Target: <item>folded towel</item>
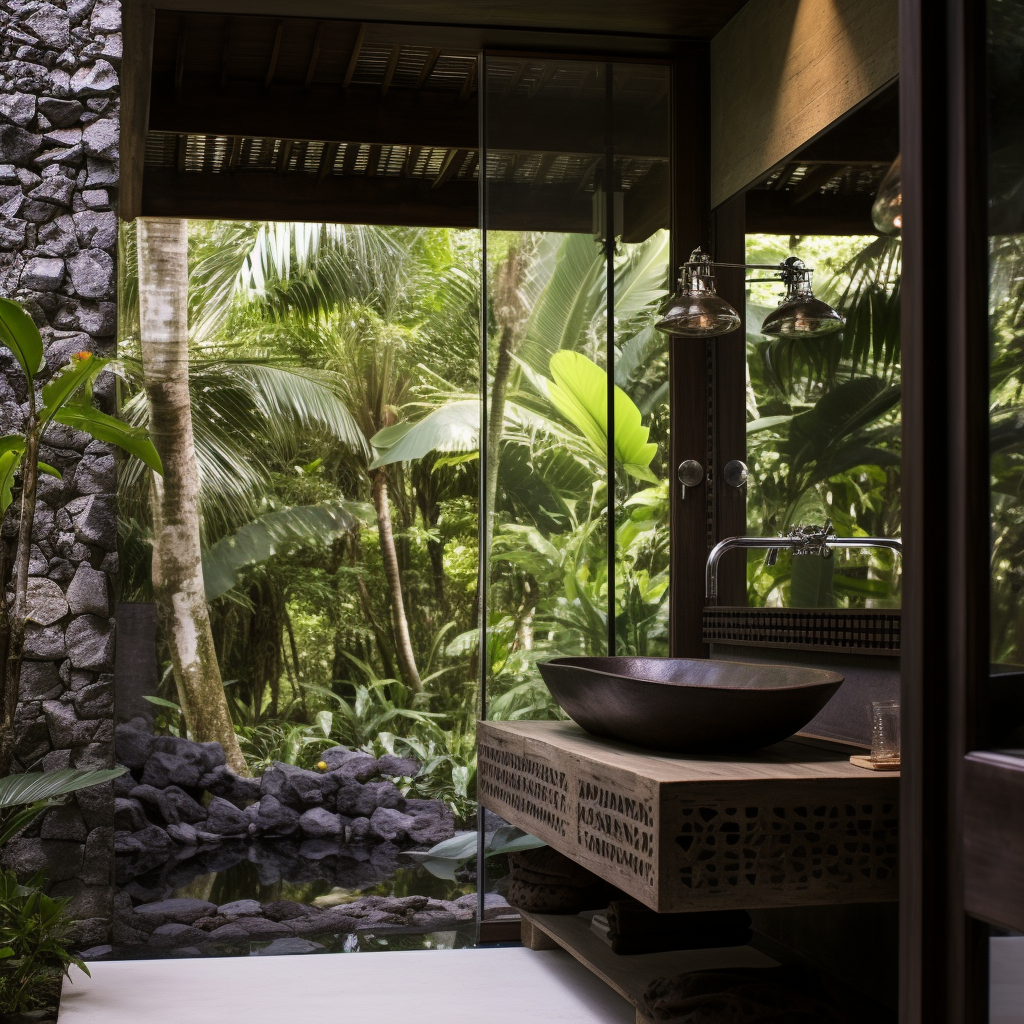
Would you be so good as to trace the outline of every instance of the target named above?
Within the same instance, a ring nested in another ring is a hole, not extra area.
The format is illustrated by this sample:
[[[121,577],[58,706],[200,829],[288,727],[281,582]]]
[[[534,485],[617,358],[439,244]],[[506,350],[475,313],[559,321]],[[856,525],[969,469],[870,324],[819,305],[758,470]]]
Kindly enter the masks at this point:
[[[521,910],[538,913],[574,914],[584,910],[605,908],[609,900],[621,895],[620,891],[586,869],[549,847],[524,851],[509,855],[509,887],[507,898],[511,905]]]
[[[643,1000],[649,1016],[661,1024],[809,1024],[846,1024],[846,1019],[827,998],[816,973],[799,967],[784,967],[744,970],[726,969],[691,972],[653,981],[645,993]]]
[[[751,920],[749,914],[742,910],[683,913],[656,913],[635,900],[616,900],[609,904],[607,913],[608,931],[613,951],[621,955],[629,955],[686,949],[709,948],[744,945],[751,940]]]

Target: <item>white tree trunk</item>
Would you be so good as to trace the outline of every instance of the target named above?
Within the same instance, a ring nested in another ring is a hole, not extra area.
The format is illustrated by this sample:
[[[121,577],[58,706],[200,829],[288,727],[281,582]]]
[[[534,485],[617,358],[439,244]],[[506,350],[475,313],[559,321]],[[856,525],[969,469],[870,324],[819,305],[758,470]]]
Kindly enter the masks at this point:
[[[186,221],[138,219],[139,301],[143,374],[150,410],[150,435],[163,463],[163,477],[153,474],[151,495],[153,534],[152,584],[160,618],[171,652],[174,675],[186,723],[197,742],[217,741],[223,746],[229,766],[237,773],[249,775],[230,717],[212,635],[202,569],[199,520],[199,472],[194,447],[189,388],[187,300],[188,274]]]

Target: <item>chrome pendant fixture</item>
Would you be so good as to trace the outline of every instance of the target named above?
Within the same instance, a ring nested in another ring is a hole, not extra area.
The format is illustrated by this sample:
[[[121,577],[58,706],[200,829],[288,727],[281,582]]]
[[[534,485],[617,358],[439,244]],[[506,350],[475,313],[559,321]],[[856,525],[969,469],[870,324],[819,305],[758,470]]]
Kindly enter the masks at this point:
[[[786,283],[787,291],[779,306],[766,317],[761,326],[761,333],[770,337],[790,337],[813,338],[829,334],[843,327],[846,321],[833,307],[814,296],[811,287],[812,272],[798,257],[789,257],[780,267],[780,278]]]
[[[689,261],[681,268],[678,288],[661,320],[655,324],[655,328],[667,333],[684,337],[712,337],[728,333],[738,328],[742,320],[736,309],[716,292],[714,270],[709,258],[699,248],[692,253]]]
[[[669,334],[685,337],[715,337],[730,333],[739,327],[741,319],[735,308],[715,291],[715,267],[773,271],[776,279],[785,283],[787,291],[778,308],[767,316],[760,331],[770,337],[797,337],[812,338],[827,335],[843,327],[846,320],[833,307],[814,296],[811,285],[813,272],[798,257],[791,257],[777,265],[714,263],[698,248],[692,253],[689,261],[681,267],[678,287],[662,319],[655,324],[655,328]]]

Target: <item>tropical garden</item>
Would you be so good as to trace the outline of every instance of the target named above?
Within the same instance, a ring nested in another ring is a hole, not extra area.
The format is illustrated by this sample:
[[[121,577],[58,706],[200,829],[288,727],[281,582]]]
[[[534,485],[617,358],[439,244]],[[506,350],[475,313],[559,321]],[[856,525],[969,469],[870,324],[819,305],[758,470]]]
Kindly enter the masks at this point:
[[[214,658],[210,677],[222,695],[244,771],[256,773],[274,760],[311,766],[326,742],[414,756],[425,768],[409,790],[445,800],[464,822],[472,815],[475,761],[473,723],[484,702],[491,718],[549,717],[558,714],[534,669],[536,659],[556,653],[668,653],[668,343],[652,326],[667,292],[669,243],[664,231],[614,254],[615,416],[612,460],[607,445],[608,300],[605,252],[590,236],[491,232],[487,241],[486,358],[480,358],[480,238],[476,232],[309,224],[198,222],[188,225],[188,388],[197,472],[202,570]],[[809,343],[748,338],[748,532],[769,535],[828,519],[840,535],[899,535],[899,241],[890,239],[749,237],[750,261],[777,262],[795,248],[818,268],[817,288],[849,318],[842,337]],[[852,606],[899,604],[899,565],[886,551],[839,556],[825,586],[794,593],[788,558],[769,568],[753,557],[747,570],[751,604],[813,603]],[[152,570],[160,558],[152,472],[136,461],[121,474],[122,601],[162,601]],[[139,319],[137,231],[126,225],[121,249],[123,416],[141,428],[151,415]],[[161,639],[157,725],[170,732],[195,732],[167,628]],[[751,285],[747,322],[754,328],[776,296],[769,285]],[[486,374],[486,426],[481,440],[481,370]],[[479,574],[480,537],[490,554],[486,573]],[[609,531],[614,535],[614,565],[608,570]]]

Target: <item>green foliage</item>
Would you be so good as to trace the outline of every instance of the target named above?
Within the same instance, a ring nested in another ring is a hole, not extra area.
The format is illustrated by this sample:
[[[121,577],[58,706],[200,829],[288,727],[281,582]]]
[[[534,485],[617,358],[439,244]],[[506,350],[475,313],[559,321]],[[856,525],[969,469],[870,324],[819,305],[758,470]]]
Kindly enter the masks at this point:
[[[0,342],[14,354],[28,381],[33,381],[35,374],[43,369],[45,362],[42,341],[37,327],[31,318],[18,303],[10,299],[0,298]]]
[[[203,552],[202,561],[206,598],[211,601],[221,596],[235,586],[244,568],[258,562],[263,562],[290,544],[329,542],[354,529],[357,524],[356,518],[343,506],[310,505],[272,511],[241,527],[232,534],[222,538]]]
[[[897,238],[800,238],[798,251],[816,266],[816,291],[844,312],[848,327],[835,337],[809,340],[748,338],[748,534],[770,536],[785,533],[795,525],[831,521],[840,536],[899,536],[901,466],[899,304],[900,245]],[[748,599],[752,605],[853,606],[899,603],[899,561],[888,551],[836,552],[827,565],[782,553],[774,566],[763,565],[763,553],[752,553],[748,562]],[[754,262],[776,262],[790,253],[785,240],[768,236],[748,237],[748,258]],[[758,324],[771,302],[768,285],[751,286],[747,323]]]
[[[68,899],[53,899],[42,891],[42,879],[38,876],[23,887],[12,872],[0,872],[0,1013],[10,1015],[58,1003],[60,976],[70,977],[71,967],[77,967],[89,976],[88,967],[67,948],[69,930],[73,922],[67,912]]]
[[[79,769],[60,769],[47,772],[14,774],[0,778],[0,848],[44,811],[63,802],[60,798],[82,789],[105,783],[121,776],[127,769],[120,767],[112,769],[83,770]]]

